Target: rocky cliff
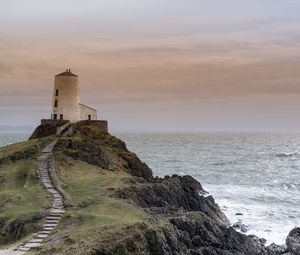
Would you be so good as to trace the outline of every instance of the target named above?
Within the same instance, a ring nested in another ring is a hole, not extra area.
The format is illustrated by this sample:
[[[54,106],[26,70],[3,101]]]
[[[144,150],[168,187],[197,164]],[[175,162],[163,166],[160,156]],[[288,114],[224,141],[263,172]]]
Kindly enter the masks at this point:
[[[82,125],[77,125],[69,136],[59,138],[55,148],[56,171],[65,194],[66,213],[59,227],[48,237],[45,245],[35,250],[33,254],[86,254],[97,255],[122,254],[175,255],[180,254],[203,255],[263,255],[282,254],[286,252],[290,254],[299,254],[299,230],[292,231],[288,240],[288,249],[273,245],[268,247],[264,247],[264,241],[257,237],[247,236],[238,232],[231,227],[227,219],[213,199],[202,187],[200,183],[191,176],[167,176],[163,178],[153,177],[151,169],[134,154],[128,150],[125,143],[89,122]],[[38,127],[33,137],[44,137],[43,132],[48,134],[48,127]]]

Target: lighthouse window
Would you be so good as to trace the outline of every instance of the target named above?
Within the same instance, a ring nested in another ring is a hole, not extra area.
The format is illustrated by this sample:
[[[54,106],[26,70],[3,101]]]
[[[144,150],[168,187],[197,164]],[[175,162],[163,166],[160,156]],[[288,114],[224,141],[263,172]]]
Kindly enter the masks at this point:
[[[58,100],[55,100],[54,107],[57,107],[58,105]]]
[[[57,88],[55,94],[56,97],[59,96],[59,90]]]

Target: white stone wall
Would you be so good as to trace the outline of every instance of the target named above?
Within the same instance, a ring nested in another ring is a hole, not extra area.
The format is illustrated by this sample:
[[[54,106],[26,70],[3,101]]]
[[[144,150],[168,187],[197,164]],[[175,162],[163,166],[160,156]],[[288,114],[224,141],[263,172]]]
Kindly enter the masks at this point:
[[[83,120],[97,120],[97,111],[94,109],[83,104],[79,104],[80,110],[80,119]]]
[[[76,122],[81,120],[79,102],[80,102],[79,93],[78,76],[69,76],[57,75],[55,77],[53,97],[52,108],[52,114],[51,118],[54,119],[54,115],[55,113],[58,119],[63,118],[64,120],[68,120],[72,122]],[[56,96],[56,90],[58,90],[58,96]],[[57,101],[57,107],[55,107],[55,101]]]

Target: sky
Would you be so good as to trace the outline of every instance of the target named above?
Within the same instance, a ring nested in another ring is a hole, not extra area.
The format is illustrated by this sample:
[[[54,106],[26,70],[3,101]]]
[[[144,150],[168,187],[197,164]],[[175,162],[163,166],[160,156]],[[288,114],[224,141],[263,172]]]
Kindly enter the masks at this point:
[[[124,131],[265,131],[300,132],[300,0],[88,0],[84,1],[78,0],[0,0],[0,125],[37,125],[41,119],[50,117],[54,76],[68,68],[80,76],[81,102],[97,109],[101,119],[109,120],[110,129]]]

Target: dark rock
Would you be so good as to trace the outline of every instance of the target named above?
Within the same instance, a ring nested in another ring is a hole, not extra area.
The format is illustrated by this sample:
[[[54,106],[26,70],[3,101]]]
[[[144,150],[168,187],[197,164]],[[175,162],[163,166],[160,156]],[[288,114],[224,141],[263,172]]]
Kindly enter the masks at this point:
[[[39,151],[39,147],[36,145],[29,147],[21,151],[18,151],[14,153],[11,155],[4,157],[0,157],[0,165],[6,163],[10,162],[8,161],[15,162],[22,159],[27,159],[32,157],[36,155]]]
[[[220,224],[212,219],[206,216],[200,216],[193,219],[185,217],[186,218],[180,217],[171,219],[170,221],[178,230],[187,232],[191,238],[194,247],[210,247],[206,251],[207,254],[224,254],[219,251],[224,251],[229,252],[226,254],[233,254],[228,251],[234,252],[233,251],[242,253],[243,254],[259,254],[260,250],[253,243],[251,238],[247,236],[241,234],[237,232],[232,229]]]
[[[2,224],[2,227],[0,231],[0,243],[2,243],[6,244],[12,241],[15,241],[20,239],[23,235],[25,231],[26,226],[29,225],[33,224],[41,220],[45,215],[40,213],[38,213],[30,216],[24,219],[18,219],[10,220],[12,221],[5,223],[1,223],[0,221],[0,227]]]
[[[248,226],[247,226],[240,221],[236,222],[234,225],[233,223],[233,228],[237,230],[239,230],[243,233],[249,232],[248,231]]]
[[[205,242],[203,241],[201,236],[197,235],[193,237],[192,241],[193,245],[197,246],[198,247],[204,246],[205,244]]]
[[[287,251],[292,253],[294,255],[300,255],[300,228],[294,228],[289,234],[286,240],[287,250]]]
[[[31,145],[33,146],[28,146],[11,154],[7,156],[1,156],[0,154],[0,165],[3,164],[11,162],[13,162],[13,163],[19,160],[27,159],[35,157],[41,151],[39,150],[45,146],[45,144],[44,142],[40,142],[42,143]]]
[[[207,192],[203,188],[199,182],[190,176],[167,176],[163,178],[153,178],[152,170],[133,153],[128,151],[125,143],[90,123],[78,123],[74,127],[71,137],[59,139],[54,152],[60,152],[76,160],[80,160],[113,171],[126,171],[130,175],[122,185],[109,190],[109,195],[126,200],[130,203],[143,208],[148,219],[143,222],[121,227],[116,231],[110,230],[104,233],[104,237],[93,243],[88,254],[99,255],[112,255],[118,254],[123,255],[132,254],[161,255],[278,255],[283,251],[275,247],[265,247],[265,241],[253,236],[248,236],[236,231],[233,227],[229,227],[229,222],[211,196],[207,196]],[[295,243],[299,236],[292,233],[288,245],[295,248]],[[11,231],[18,234],[18,228],[12,225]],[[38,133],[48,133],[47,129]]]
[[[265,249],[267,254],[269,255],[273,255],[284,254],[286,251],[286,247],[284,246],[279,245],[272,243],[272,244],[266,247],[266,249]]]
[[[159,180],[153,183],[147,183],[143,185],[133,185],[116,191],[116,196],[125,199],[132,199],[140,206],[147,208],[157,208],[161,207],[170,209],[175,208],[177,209],[182,208],[188,211],[200,211],[224,224],[230,224],[226,217],[221,211],[211,196],[203,197],[200,194],[205,192],[200,183],[190,176],[172,176],[172,177]]]
[[[55,120],[57,121],[52,120],[48,120],[48,121],[38,126],[30,137],[29,140],[45,137],[53,135],[55,135],[57,131],[57,128],[67,123],[69,121],[61,120]]]
[[[266,239],[257,237],[258,236],[253,235],[249,235],[250,239],[251,237],[256,247],[263,248],[266,243]]]
[[[100,147],[93,143],[88,140],[80,140],[64,139],[60,139],[57,143],[55,147],[59,149],[62,149],[64,154],[74,159],[75,160],[80,160],[87,163],[99,166],[103,168],[108,168],[108,160],[105,154],[101,149]]]
[[[126,152],[124,152],[120,154],[121,158],[127,162],[127,167],[132,175],[140,177],[142,177],[147,180],[150,180],[152,177],[152,170],[134,154],[132,153]]]

